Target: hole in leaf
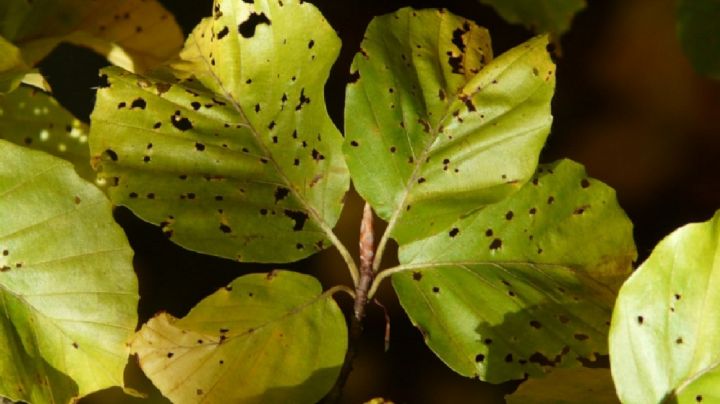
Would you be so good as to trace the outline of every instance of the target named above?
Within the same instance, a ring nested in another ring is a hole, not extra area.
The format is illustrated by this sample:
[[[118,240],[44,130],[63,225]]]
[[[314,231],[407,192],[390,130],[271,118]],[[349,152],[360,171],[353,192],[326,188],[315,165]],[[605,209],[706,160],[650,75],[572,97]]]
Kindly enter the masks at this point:
[[[449,233],[449,236],[454,238],[459,233],[459,229],[455,227],[456,228],[451,229]]]
[[[422,278],[422,273],[420,272],[413,272],[412,276],[414,281],[420,281]]]
[[[484,361],[485,357],[485,355],[483,354],[477,354],[475,358],[475,361],[478,363],[480,363]]]
[[[245,38],[250,38],[254,36],[257,25],[264,24],[271,25],[271,21],[268,19],[264,13],[258,14],[254,12],[250,14],[247,20],[238,25],[238,30],[241,35]]]
[[[294,231],[301,231],[303,228],[305,223],[308,218],[308,216],[305,212],[288,210],[286,209],[283,213],[288,217],[295,221],[293,228]]]

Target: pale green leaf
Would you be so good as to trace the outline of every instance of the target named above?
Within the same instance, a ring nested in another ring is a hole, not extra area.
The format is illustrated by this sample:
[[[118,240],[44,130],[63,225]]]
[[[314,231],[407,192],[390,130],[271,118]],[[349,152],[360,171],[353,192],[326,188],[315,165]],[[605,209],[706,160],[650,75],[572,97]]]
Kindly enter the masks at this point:
[[[315,403],[329,391],[338,375],[347,347],[347,330],[343,314],[329,293],[323,293],[320,283],[313,277],[288,271],[274,271],[269,273],[245,275],[203,300],[181,319],[162,313],[150,320],[138,333],[132,343],[132,348],[139,356],[140,366],[161,392],[175,403]]]
[[[516,191],[534,172],[540,151],[551,126],[550,101],[553,93],[555,67],[546,51],[547,37],[537,37],[493,60],[487,31],[471,22],[442,10],[416,10],[405,8],[395,13],[375,18],[368,27],[360,52],[353,61],[352,69],[360,77],[348,86],[346,96],[346,141],[343,147],[355,187],[381,218],[388,220],[392,236],[402,244],[433,234],[460,217],[486,204],[495,202]]]
[[[589,368],[581,367],[572,369],[556,369],[544,378],[532,378],[521,384],[515,392],[506,396],[506,404],[574,404],[578,403],[591,404],[610,404],[619,403],[616,396],[610,370],[605,368]]]
[[[550,366],[566,367],[578,364],[578,358],[591,359],[607,352],[607,334],[615,292],[629,272],[636,254],[632,236],[632,225],[617,203],[614,191],[600,182],[589,178],[578,163],[565,160],[539,169],[534,179],[506,200],[486,207],[451,224],[438,234],[400,247],[400,260],[405,270],[394,275],[392,280],[403,307],[424,335],[427,344],[452,369],[465,376],[476,376],[486,381],[497,382],[541,374]]]
[[[0,35],[0,37],[0,62],[0,95],[12,91],[19,86],[23,78],[30,70],[23,60],[19,49]]]
[[[0,139],[8,140],[16,144],[44,151],[72,162],[79,175],[88,181],[95,182],[96,175],[90,165],[89,148],[87,142],[87,125],[78,120],[58,103],[53,97],[36,89],[24,86],[8,94],[0,96]]]
[[[122,230],[113,220],[110,203],[96,187],[79,178],[69,163],[41,152],[31,150],[0,140],[0,241],[0,376],[0,396],[36,403],[67,403],[70,399],[104,388],[123,384],[123,372],[128,356],[126,341],[133,333],[137,320],[136,312],[138,297],[137,283],[132,266],[132,252]]]
[[[528,28],[533,30],[538,33],[547,32],[554,34],[562,34],[570,28],[572,20],[576,13],[584,9],[586,5],[585,0],[479,0],[480,2],[491,6],[506,20],[511,23],[521,24]]]
[[[349,178],[341,151],[342,137],[327,115],[322,89],[339,49],[339,40],[317,9],[310,4],[291,0],[282,2],[257,0],[254,4],[234,1],[216,2],[214,19],[204,20],[187,41],[183,62],[175,66],[176,74],[195,77],[181,82],[147,79],[113,68],[105,70],[110,86],[99,91],[91,125],[90,146],[103,178],[109,181],[111,198],[115,203],[127,206],[143,219],[161,226],[173,241],[189,249],[243,261],[268,262],[289,262],[308,256],[330,245],[327,238],[341,211],[343,198],[349,186]],[[263,19],[268,20],[253,27],[252,37],[247,24]]]
[[[8,0],[7,4],[0,7],[0,32],[22,49],[23,58],[28,65],[35,65],[55,48],[60,42],[66,42],[89,48],[104,56],[112,63],[131,71],[142,72],[153,68],[176,55],[182,44],[182,33],[173,16],[156,0],[110,0],[98,1],[76,0],[39,0],[32,2],[21,0]]]
[[[621,289],[614,312],[610,338],[610,348],[613,377],[621,400],[628,403],[657,403],[673,395],[689,398],[678,402],[692,402],[698,394],[712,402],[712,397],[720,397],[717,368],[720,363],[720,318],[717,314],[720,309],[720,211],[708,222],[687,225],[670,234],[657,245],[649,257],[626,282]]]
[[[684,51],[697,71],[714,79],[720,80],[720,23],[720,0],[677,0],[677,29],[679,39]]]

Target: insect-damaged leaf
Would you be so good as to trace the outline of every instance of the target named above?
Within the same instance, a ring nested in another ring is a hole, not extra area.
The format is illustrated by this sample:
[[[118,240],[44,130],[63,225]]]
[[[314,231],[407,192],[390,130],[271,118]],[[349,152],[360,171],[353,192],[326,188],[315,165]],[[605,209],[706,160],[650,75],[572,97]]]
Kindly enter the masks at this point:
[[[89,148],[87,142],[87,125],[78,120],[52,97],[46,93],[33,88],[23,86],[6,95],[0,94],[0,139],[4,139],[20,145],[44,151],[72,162],[79,175],[88,181],[95,182],[96,175],[90,165]]]
[[[522,383],[514,393],[506,396],[506,404],[573,404],[577,403],[594,404],[610,404],[619,403],[616,396],[610,370],[606,368],[588,368],[581,367],[570,369],[555,369],[547,376],[540,379],[532,378]]]
[[[506,20],[512,23],[521,24],[530,29],[538,33],[547,32],[553,34],[561,34],[569,29],[573,18],[575,14],[584,9],[586,5],[585,0],[479,0],[480,2],[491,6]]]
[[[619,396],[623,402],[641,403],[670,402],[716,402],[720,395],[720,371],[720,346],[717,341],[720,330],[720,319],[717,314],[720,307],[720,211],[710,221],[686,225],[669,235],[657,245],[649,257],[626,282],[621,289],[614,312],[610,337],[610,349],[612,370]]]
[[[536,176],[519,191],[501,202],[488,206],[449,225],[439,234],[402,246],[400,250],[400,263],[410,266],[409,270],[393,275],[393,283],[403,307],[424,335],[426,342],[445,363],[464,376],[477,376],[486,381],[498,382],[541,374],[549,366],[565,367],[579,364],[578,358],[594,359],[596,353],[607,353],[606,341],[615,292],[629,272],[636,254],[632,236],[632,225],[615,200],[614,190],[595,180],[588,179],[583,168],[574,162],[565,160],[538,169]]]
[[[123,370],[127,361],[126,341],[132,334],[137,321],[136,311],[138,298],[137,284],[132,265],[132,252],[120,227],[113,221],[110,203],[96,187],[80,179],[69,163],[41,152],[31,150],[0,140],[0,290],[0,396],[35,403],[66,403],[73,397],[82,396],[100,389],[123,384]]]
[[[139,356],[141,368],[164,395],[176,403],[219,402],[266,403],[315,403],[329,391],[338,375],[347,347],[347,331],[343,314],[329,293],[322,293],[321,285],[313,277],[288,271],[274,271],[267,274],[254,274],[242,276],[202,301],[180,320],[163,312],[151,320],[138,332],[132,343],[132,348]]]
[[[154,67],[175,55],[182,45],[182,34],[172,15],[156,0],[112,0],[96,1],[74,0],[53,0],[30,2],[23,0],[7,0],[7,3],[0,7],[0,34],[21,48],[23,58],[28,65],[35,65],[55,48],[61,41],[87,47],[103,55],[112,63],[133,71],[141,72]]]
[[[174,242],[194,250],[244,261],[287,262],[303,258],[330,245],[325,237],[338,218],[350,180],[340,150],[342,137],[327,116],[322,89],[339,49],[339,39],[314,6],[293,1],[218,2],[214,6],[214,17],[205,20],[188,39],[182,61],[175,66],[175,74],[192,77],[179,83],[141,77],[113,68],[104,70],[110,86],[99,91],[91,125],[90,146],[102,175],[109,183],[111,200],[127,206],[145,220],[161,225]]]
[[[532,174],[551,124],[550,101],[553,93],[555,67],[546,51],[547,37],[537,37],[492,61],[488,32],[471,22],[442,10],[416,10],[405,8],[395,13],[376,18],[370,23],[359,53],[351,66],[358,80],[348,85],[346,96],[346,141],[343,147],[356,189],[373,207],[379,216],[389,221],[393,237],[402,244],[437,232],[453,221],[483,205],[497,201],[517,190]]]

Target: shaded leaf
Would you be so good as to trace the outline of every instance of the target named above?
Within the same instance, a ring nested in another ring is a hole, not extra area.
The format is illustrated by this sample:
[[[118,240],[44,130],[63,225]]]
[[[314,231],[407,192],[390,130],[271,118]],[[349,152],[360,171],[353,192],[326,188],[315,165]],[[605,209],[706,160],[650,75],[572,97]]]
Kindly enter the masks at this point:
[[[29,2],[22,0],[8,0],[8,3],[0,8],[0,33],[21,48],[25,63],[31,66],[36,64],[54,49],[60,42],[68,42],[91,49],[106,57],[109,61],[126,69],[138,72],[149,70],[175,55],[182,45],[182,32],[173,18],[157,0],[109,0],[101,1],[71,0],[52,0]]]
[[[395,274],[392,279],[402,305],[424,336],[427,344],[452,369],[465,376],[477,376],[486,381],[498,382],[541,374],[550,366],[566,367],[576,365],[579,358],[593,359],[596,353],[607,353],[606,338],[615,292],[629,272],[636,254],[632,236],[632,225],[617,203],[613,190],[596,180],[588,179],[583,168],[576,163],[565,160],[540,168],[533,180],[507,199],[458,220],[437,235],[402,246],[400,250],[400,262],[406,266],[406,271]]]
[[[437,232],[448,224],[479,207],[499,200],[517,190],[534,172],[539,154],[551,125],[550,102],[553,93],[555,67],[546,51],[547,37],[537,37],[493,60],[487,31],[471,22],[442,10],[416,10],[405,8],[395,13],[375,18],[368,27],[360,52],[353,61],[352,69],[359,77],[348,86],[346,96],[346,141],[343,147],[354,183],[359,193],[370,202],[378,215],[389,222],[393,237],[402,244]]]
[[[8,140],[16,144],[44,151],[72,162],[79,175],[88,181],[95,182],[96,174],[90,165],[89,148],[87,142],[87,125],[78,120],[58,103],[53,97],[36,89],[23,86],[9,94],[0,95],[0,139]]]
[[[0,139],[0,248],[0,396],[36,403],[66,403],[72,398],[111,386],[123,385],[123,370],[127,361],[126,339],[131,336],[137,321],[136,311],[138,298],[137,283],[132,266],[132,252],[122,230],[113,220],[110,203],[97,188],[79,178],[70,164],[41,152],[29,150]]]
[[[560,35],[569,29],[574,15],[586,7],[586,0],[479,0],[480,2],[491,6],[506,20],[511,23],[521,24],[526,27],[538,33],[547,32]]]
[[[327,238],[341,211],[343,197],[349,186],[349,178],[340,149],[342,137],[327,115],[324,102],[323,87],[339,49],[339,39],[314,6],[296,1],[247,3],[219,1],[215,7],[215,17],[203,21],[190,37],[174,72],[188,79],[181,82],[142,78],[114,68],[104,70],[110,86],[98,91],[96,107],[92,115],[90,146],[103,178],[109,180],[111,200],[128,207],[145,220],[161,225],[170,239],[187,248],[242,261],[289,262],[308,256],[329,246]],[[262,13],[271,23],[258,23],[250,37],[244,37],[239,28]]]
[[[720,330],[720,318],[716,315],[720,307],[720,290],[717,286],[720,281],[720,211],[710,221],[686,225],[670,234],[657,245],[649,257],[626,282],[621,289],[613,315],[610,342],[612,373],[620,397],[623,402],[643,403],[660,402],[672,395],[689,398],[678,402],[694,402],[697,395],[712,402],[712,397],[720,396],[717,367],[720,363],[720,346],[717,341]]]
[[[142,369],[164,395],[176,403],[219,402],[265,403],[272,402],[315,403],[329,391],[338,375],[347,347],[347,330],[343,314],[329,293],[323,293],[320,283],[313,277],[288,271],[274,271],[267,274],[254,274],[242,276],[203,300],[180,320],[163,313],[150,320],[138,333],[132,343],[132,348],[139,356]]]
[[[19,86],[23,78],[30,70],[23,60],[19,49],[0,35],[0,55],[3,55],[0,59],[0,94],[7,93],[13,90]]]
[[[525,382],[513,393],[506,396],[506,403],[511,404],[572,404],[576,403],[595,404],[608,404],[619,403],[615,393],[614,387],[609,369],[597,368],[592,369],[582,367],[573,369],[556,369],[547,376],[541,379],[532,378]]]
[[[720,0],[677,0],[677,29],[680,42],[686,54],[695,68],[699,73],[720,81],[720,24]]]

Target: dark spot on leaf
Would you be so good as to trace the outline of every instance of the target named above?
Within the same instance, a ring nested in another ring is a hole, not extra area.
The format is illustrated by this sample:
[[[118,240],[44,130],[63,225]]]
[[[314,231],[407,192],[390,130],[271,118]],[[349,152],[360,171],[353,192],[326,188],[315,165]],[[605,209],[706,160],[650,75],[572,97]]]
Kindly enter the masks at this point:
[[[680,300],[682,296],[681,295],[676,293],[674,296],[676,300]]]
[[[230,233],[232,230],[228,225],[224,224],[220,224],[219,228],[222,232],[226,233]]]
[[[118,156],[116,152],[115,152],[111,149],[107,149],[103,152],[106,154],[110,157],[112,161],[118,161]]]
[[[138,194],[135,192],[130,192],[129,195],[129,197],[134,199],[138,197]]]
[[[515,214],[511,211],[508,211],[505,216],[506,220],[512,220],[512,219],[514,215]]]
[[[130,108],[133,109],[138,108],[143,110],[145,109],[147,105],[146,101],[142,98],[136,98],[136,99],[132,101],[131,106]]]
[[[547,204],[549,205],[554,203],[555,198],[552,196],[550,196],[547,200]]]
[[[314,40],[310,40],[308,44],[308,49],[312,49],[315,43]]]
[[[297,243],[296,245],[296,249],[300,250],[304,249],[304,245],[300,243]]]
[[[491,338],[485,338],[483,342],[486,345],[491,345],[493,341]]]
[[[477,354],[475,358],[475,361],[478,363],[480,363],[484,361],[485,357],[485,355],[483,354]]]
[[[465,52],[465,43],[462,37],[465,33],[469,32],[470,28],[469,23],[465,21],[462,28],[458,28],[453,31],[452,39],[452,43],[458,47],[461,52]]]
[[[201,107],[201,103],[196,101],[194,101],[190,103],[192,107],[196,112]]]
[[[676,344],[682,344],[684,342],[682,337],[679,337],[675,340]]]
[[[542,328],[542,324],[538,321],[537,320],[533,320],[529,322],[530,326],[536,329],[538,329]]]
[[[638,316],[637,319],[638,324],[641,325],[644,323],[644,317],[642,316]]]
[[[581,182],[581,187],[584,188],[588,188],[590,185],[590,183],[588,179],[582,179]]]
[[[153,199],[155,198],[155,194],[153,193],[149,193],[145,196],[149,199]]]
[[[558,320],[563,324],[565,324],[569,322],[570,320],[568,317],[562,314],[561,314],[559,315],[558,316]]]
[[[143,157],[143,161],[146,163],[150,162],[151,158],[150,156],[146,155]]]
[[[117,109],[122,109],[126,107],[126,103],[124,102],[120,102],[119,104],[118,102]]]
[[[238,25],[238,30],[241,35],[245,38],[249,38],[254,36],[257,25],[264,24],[271,25],[271,23],[264,13],[258,14],[254,12],[250,14],[247,20]]]
[[[420,177],[417,181],[418,185],[419,184],[426,182],[426,179],[424,177]]]
[[[72,345],[76,350],[77,348],[78,350],[79,346],[77,342],[73,342]]]
[[[459,74],[464,74],[463,60],[463,56],[459,55],[455,56],[450,50],[446,53],[448,56],[448,64],[450,65],[452,73]]]
[[[579,215],[583,214],[587,207],[588,206],[583,206],[576,208],[573,212],[574,215]]]
[[[267,209],[263,208],[261,208],[259,212],[260,212],[260,214],[264,216],[265,215],[267,215],[268,211]]]
[[[698,402],[702,402],[703,400],[703,396],[701,395],[696,395],[695,399],[697,403]]]
[[[359,145],[357,141],[354,140],[350,142],[350,145],[354,147],[358,147]]]
[[[225,26],[218,32],[217,37],[217,39],[220,40],[224,38],[229,32],[229,28],[226,26]],[[253,30],[254,32],[254,29]],[[252,37],[252,34],[251,35]]]
[[[196,150],[200,151],[204,151],[205,149],[205,145],[201,143],[196,142],[195,145]]]
[[[168,352],[167,355],[168,358],[172,358],[174,355],[174,353],[172,352]]]
[[[395,153],[397,149],[396,148],[395,146],[391,146],[389,150],[391,153]]]
[[[431,129],[430,124],[427,120],[422,119],[418,119],[418,123],[419,123],[423,126],[423,130],[427,133],[429,133]]]
[[[304,94],[304,88],[302,88],[301,91],[298,104],[297,105],[295,109],[296,111],[301,109],[302,108],[304,104],[309,104],[311,100],[307,97]]]
[[[492,242],[489,247],[492,250],[496,250],[502,247],[502,240],[498,238],[495,238]]]
[[[311,153],[313,160],[317,161],[322,160],[324,160],[325,157],[319,152],[315,149],[313,149]]]
[[[304,212],[300,211],[287,210],[284,210],[284,214],[295,222],[293,228],[294,231],[301,231],[303,228],[308,218],[308,214]]]
[[[462,94],[459,97],[462,102],[464,103],[468,110],[468,111],[472,112],[476,111],[476,108],[472,100],[468,95]]]
[[[446,98],[446,94],[445,92],[441,87],[438,92],[439,99],[442,101],[444,101]]]
[[[176,114],[177,115],[172,115],[170,119],[173,126],[179,130],[184,131],[188,130],[193,128],[193,126],[189,119]]]
[[[32,142],[33,141],[32,138],[28,137],[27,136],[24,140],[24,142],[26,145],[30,145]]]
[[[459,232],[459,229],[456,227],[452,229],[451,229],[449,233],[450,238],[451,237],[455,237]]]
[[[268,126],[268,129],[271,130],[275,127],[276,124],[275,121],[271,121]]]
[[[584,341],[589,339],[589,336],[585,334],[577,333],[575,335],[574,333],[574,338],[579,341]]]
[[[420,281],[422,278],[422,273],[420,272],[413,272],[412,276],[414,281]]]
[[[432,291],[435,293],[439,293],[440,290],[439,287],[436,286],[432,288]]]
[[[4,251],[3,249],[2,255],[4,256],[8,256],[9,254],[9,250],[5,249]]]
[[[203,390],[201,389],[197,389],[196,392],[197,395],[203,395]]]
[[[513,361],[513,357],[511,353],[510,353],[508,354],[507,354],[504,360],[505,360],[505,362],[509,363]]]
[[[277,203],[285,198],[289,193],[289,189],[282,187],[278,187],[275,191],[274,196],[275,199],[275,203]]]
[[[300,162],[301,161],[297,158],[295,158],[293,163],[295,166],[299,166]]]

